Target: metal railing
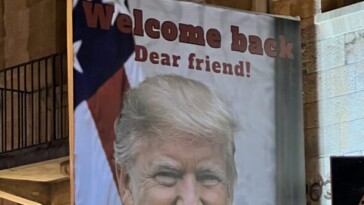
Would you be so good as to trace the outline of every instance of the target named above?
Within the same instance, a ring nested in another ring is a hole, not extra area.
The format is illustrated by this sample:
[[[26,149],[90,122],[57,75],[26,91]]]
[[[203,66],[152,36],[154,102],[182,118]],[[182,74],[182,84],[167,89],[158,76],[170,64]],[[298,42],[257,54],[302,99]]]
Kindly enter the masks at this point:
[[[68,112],[67,89],[67,63],[65,54],[55,54],[22,64],[0,70],[0,144],[0,153],[16,150],[50,142],[56,140],[63,139],[68,137]]]

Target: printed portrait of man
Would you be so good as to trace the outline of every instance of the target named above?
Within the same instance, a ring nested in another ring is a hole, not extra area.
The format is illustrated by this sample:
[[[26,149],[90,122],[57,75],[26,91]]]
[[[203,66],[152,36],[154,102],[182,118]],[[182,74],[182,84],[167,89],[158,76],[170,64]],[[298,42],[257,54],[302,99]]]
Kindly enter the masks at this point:
[[[236,122],[228,108],[207,86],[202,83],[179,76],[169,75],[162,75],[148,78],[136,87],[129,90],[124,99],[123,110],[115,123],[116,140],[115,145],[115,159],[117,170],[118,186],[123,205],[231,205],[233,202],[234,188],[237,176],[234,158],[235,149],[234,144],[234,134],[236,127]]]

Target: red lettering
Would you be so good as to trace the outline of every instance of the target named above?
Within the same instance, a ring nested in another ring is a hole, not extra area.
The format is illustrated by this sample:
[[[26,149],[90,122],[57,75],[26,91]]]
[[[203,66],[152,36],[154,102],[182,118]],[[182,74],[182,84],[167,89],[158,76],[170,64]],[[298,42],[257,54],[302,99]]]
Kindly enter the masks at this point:
[[[206,40],[209,46],[213,48],[220,48],[221,46],[221,36],[220,32],[216,29],[209,29],[207,32],[206,36]]]
[[[130,16],[125,14],[120,14],[117,19],[117,26],[120,31],[121,32],[129,34],[132,33],[132,21]]]
[[[249,38],[249,52],[252,54],[263,55],[262,41],[261,40],[258,36],[252,35],[250,35]]]
[[[135,45],[135,59],[136,61],[145,62],[147,60],[147,56],[148,52],[146,48],[144,46],[136,45]]]
[[[160,32],[158,31],[153,30],[156,29],[160,29],[160,23],[157,19],[151,18],[152,19],[148,19],[145,23],[145,30],[147,34],[150,38],[157,39],[161,38],[160,37]]]
[[[233,75],[232,64],[228,63],[222,63],[223,65],[223,73],[226,74]]]
[[[164,23],[163,21],[162,27],[161,29],[163,38],[169,41],[175,41],[178,35],[178,31],[177,27],[173,22],[169,21],[165,21]]]
[[[142,10],[136,9],[133,10],[134,20],[134,35],[140,36],[144,36],[143,23],[143,14]]]
[[[275,40],[271,38],[270,38],[266,40],[264,44],[264,49],[266,54],[270,57],[276,57],[278,52],[277,51],[277,47],[276,49],[277,44],[276,40]]]
[[[196,26],[184,24],[179,24],[179,28],[180,32],[179,41],[183,43],[186,43],[198,45],[205,46],[204,31],[202,27],[200,26]]]
[[[220,68],[221,66],[219,62],[215,61],[212,63],[212,70],[216,73],[220,73],[221,72]]]
[[[242,76],[243,78],[244,74],[244,63],[243,61],[239,61],[239,64],[236,65],[234,71],[235,69],[235,74],[238,76]]]
[[[158,53],[154,52],[151,52],[150,55],[150,60],[152,64],[158,64],[159,62],[159,58]]]
[[[231,50],[234,51],[245,52],[247,48],[247,39],[245,35],[241,33],[239,33],[239,27],[235,26],[231,26],[232,40],[231,46]]]
[[[98,28],[97,27],[99,21],[100,28],[105,30],[109,30],[111,26],[111,22],[112,16],[114,12],[114,6],[110,5],[96,3],[96,4],[90,3],[92,2],[83,1],[82,3],[88,27],[94,28]]]
[[[279,57],[286,58],[286,57],[290,59],[294,59],[293,52],[292,54],[293,44],[291,43],[286,43],[286,37],[283,35],[281,35],[279,36],[280,42]]]

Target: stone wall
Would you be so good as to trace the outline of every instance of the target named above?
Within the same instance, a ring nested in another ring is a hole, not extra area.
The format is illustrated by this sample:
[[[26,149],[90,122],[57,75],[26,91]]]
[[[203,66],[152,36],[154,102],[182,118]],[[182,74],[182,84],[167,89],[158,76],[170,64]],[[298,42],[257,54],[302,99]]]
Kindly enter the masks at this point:
[[[57,0],[30,0],[26,1],[22,0],[13,0],[11,1],[1,1],[0,15],[3,20],[4,29],[0,29],[0,45],[3,43],[4,57],[0,61],[4,62],[2,66],[0,62],[1,68],[15,65],[48,55],[55,53],[61,52],[66,50],[66,29],[65,1]],[[0,28],[2,25],[2,20],[0,20]]]
[[[309,193],[311,184],[318,182],[323,185],[323,194],[319,201],[313,201],[308,197],[308,204],[315,205],[331,205],[330,174],[330,156],[353,155],[364,155],[364,110],[362,105],[364,100],[364,4],[360,3],[328,12],[322,13],[320,12],[343,6],[350,2],[341,5],[340,2],[314,1],[306,1],[304,6],[297,6],[298,0],[288,0],[284,1],[272,1],[270,11],[275,14],[297,16],[301,17],[301,30],[304,103],[305,148],[306,166],[306,179]]]
[[[355,155],[364,155],[364,106],[363,108],[364,97],[364,3],[358,3],[351,6],[324,13],[317,14],[315,17],[315,26],[314,39],[306,44],[306,49],[315,54],[303,55],[303,61],[306,62],[304,69],[304,98],[305,120],[306,164],[306,174],[308,185],[321,180],[326,184],[323,188],[323,196],[320,201],[311,204],[323,204],[327,205],[331,204],[330,175],[330,156]]]

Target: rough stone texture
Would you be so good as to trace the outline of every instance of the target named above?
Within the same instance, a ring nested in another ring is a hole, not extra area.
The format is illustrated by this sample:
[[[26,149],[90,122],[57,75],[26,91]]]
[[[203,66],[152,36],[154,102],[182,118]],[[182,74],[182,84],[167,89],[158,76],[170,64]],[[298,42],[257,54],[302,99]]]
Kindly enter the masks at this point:
[[[364,91],[355,93],[326,99],[319,102],[319,120],[320,126],[322,126],[339,123],[353,120],[357,119],[364,118],[364,108],[363,104],[364,100]]]
[[[306,180],[308,185],[321,180],[325,185],[323,188],[323,195],[318,203],[308,200],[311,205],[327,205],[331,204],[330,196],[331,192],[330,187],[330,183],[326,183],[330,178],[330,157],[347,155],[356,156],[364,154],[364,107],[363,105],[364,99],[364,25],[362,22],[362,15],[364,11],[357,8],[364,8],[364,4],[360,2],[359,6],[353,5],[352,8],[345,8],[315,16],[316,25],[311,27],[306,28],[303,32],[303,57],[302,59],[304,71],[303,81],[304,95],[305,132]]]
[[[316,102],[310,102],[312,103],[308,103],[304,104],[304,128],[315,128],[319,126],[318,115],[318,103]]]
[[[289,0],[282,0],[280,1],[270,1],[270,13],[274,14],[283,15],[291,16],[291,4],[295,1]]]
[[[32,0],[27,1],[19,0],[15,0],[11,1],[4,1],[4,36],[0,38],[0,44],[4,42],[4,52],[5,54],[3,62],[6,67],[15,65],[26,62],[33,59],[42,57],[50,54],[62,52],[66,51],[66,36],[65,1],[41,0],[36,1]]]
[[[310,68],[316,70],[309,70],[307,71],[313,72],[321,70],[325,70],[328,69],[345,65],[345,51],[344,36],[337,36],[339,37],[335,37],[323,40],[316,43],[316,59],[317,67],[315,68]]]
[[[363,86],[360,81],[364,74],[359,72],[359,75],[357,75],[358,70],[364,72],[363,68],[360,68],[360,65],[354,64],[351,64],[334,68],[317,72],[309,73],[303,76],[304,102],[307,103],[315,101],[348,94],[356,92],[362,89],[356,89],[358,83],[361,88]]]
[[[355,65],[356,73],[356,91],[363,91],[364,89],[364,61],[361,61],[354,64]]]
[[[303,75],[303,91],[304,89],[303,95],[303,99],[304,103],[312,102],[317,100],[317,95],[318,91],[316,90],[317,84],[316,86],[316,82],[320,80],[320,79],[317,74],[313,73],[309,73],[311,74],[307,74]]]
[[[346,34],[345,37],[345,45],[346,59],[346,63],[351,63],[359,61],[364,60],[364,29],[359,31]]]
[[[363,127],[364,123],[364,118],[347,122],[341,124],[340,134],[341,136],[341,144],[340,148],[342,153],[346,153],[359,152],[363,150],[364,150],[364,145],[363,141],[364,131]]]
[[[307,159],[311,158],[324,157],[328,157],[339,153],[343,153],[340,148],[341,148],[340,143],[341,143],[340,138],[341,140],[340,129],[340,124],[334,124],[332,125],[327,126],[320,128],[314,128],[306,129],[305,134],[305,150],[306,154],[305,154]]]
[[[244,10],[251,10],[252,8],[252,0],[245,1],[227,0],[204,0],[207,4],[210,4],[222,6],[232,8]],[[194,2],[199,2],[204,1],[202,0],[188,0]]]
[[[348,66],[343,66],[323,71],[323,76],[325,85],[320,86],[324,88],[322,92],[324,92],[322,94],[328,97],[328,98],[352,93],[356,91],[355,86],[356,82],[355,67],[354,65],[346,65]]]

